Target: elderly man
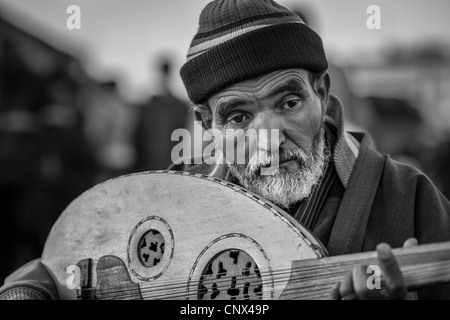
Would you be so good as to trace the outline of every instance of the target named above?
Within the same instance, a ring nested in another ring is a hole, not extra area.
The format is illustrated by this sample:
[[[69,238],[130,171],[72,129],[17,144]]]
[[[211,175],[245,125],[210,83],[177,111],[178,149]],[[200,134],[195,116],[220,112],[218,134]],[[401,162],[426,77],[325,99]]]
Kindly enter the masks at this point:
[[[244,130],[275,129],[279,131],[278,172],[273,175],[261,175],[261,169],[275,159],[267,156],[258,159],[253,163],[240,164],[232,159],[226,159],[227,166],[199,164],[173,166],[174,169],[203,173],[234,182],[282,207],[316,235],[332,255],[344,254],[378,249],[380,266],[387,280],[387,293],[383,294],[369,290],[366,285],[368,275],[365,269],[358,267],[330,293],[330,298],[406,298],[406,293],[397,264],[387,244],[376,245],[382,242],[395,246],[450,240],[450,204],[425,176],[413,168],[393,161],[388,157],[379,154],[372,148],[365,134],[344,132],[343,107],[336,97],[329,94],[330,78],[327,72],[327,61],[320,37],[292,12],[271,0],[240,1],[236,0],[219,0],[208,3],[200,17],[199,28],[188,51],[187,61],[181,70],[181,75],[195,111],[206,127],[218,130],[226,137],[226,129],[240,129]],[[420,298],[437,298],[440,294],[449,296],[450,291],[444,287],[418,293]]]
[[[257,130],[264,129],[277,131],[277,150],[270,150],[255,160],[239,163],[224,153],[226,165],[201,163],[173,165],[172,169],[201,173],[234,182],[280,206],[315,234],[333,256],[377,249],[380,267],[386,280],[387,291],[370,290],[366,285],[368,274],[359,266],[329,293],[331,299],[405,299],[407,294],[399,268],[389,246],[412,246],[417,244],[450,240],[450,204],[425,176],[416,169],[393,161],[375,151],[364,134],[344,132],[343,107],[337,97],[329,94],[330,78],[327,72],[327,61],[320,37],[295,14],[272,0],[216,0],[209,3],[201,13],[198,31],[191,44],[181,75],[197,116],[201,119],[205,128],[222,132],[226,141],[228,129]],[[31,282],[42,296],[52,297],[52,286],[38,263],[26,266],[8,281],[7,288]],[[448,298],[450,293],[448,286],[419,291],[419,298]],[[275,162],[279,165],[273,174],[263,175],[262,170]]]

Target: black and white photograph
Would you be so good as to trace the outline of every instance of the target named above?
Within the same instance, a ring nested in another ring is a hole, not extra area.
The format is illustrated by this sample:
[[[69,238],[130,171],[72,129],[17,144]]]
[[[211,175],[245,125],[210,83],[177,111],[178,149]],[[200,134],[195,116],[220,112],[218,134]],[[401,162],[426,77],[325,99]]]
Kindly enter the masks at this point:
[[[176,318],[255,316],[275,317],[284,304],[270,304],[274,300],[450,300],[450,21],[450,2],[446,0],[0,0],[0,300],[180,300],[167,313]]]

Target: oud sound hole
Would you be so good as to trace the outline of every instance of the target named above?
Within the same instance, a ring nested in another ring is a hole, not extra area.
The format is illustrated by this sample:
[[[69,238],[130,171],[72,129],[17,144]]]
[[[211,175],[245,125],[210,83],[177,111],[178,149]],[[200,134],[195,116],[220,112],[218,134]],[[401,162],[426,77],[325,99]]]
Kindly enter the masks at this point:
[[[161,261],[164,254],[165,247],[165,243],[164,238],[160,232],[156,230],[152,229],[143,235],[139,241],[137,250],[139,259],[142,264],[147,267],[153,267],[157,265]]]
[[[208,263],[203,272],[200,279],[198,291],[198,296],[199,300],[213,300],[217,299],[224,300],[258,300],[262,299],[262,289],[263,289],[260,270],[254,260],[246,252],[239,250],[227,250],[219,254]]]

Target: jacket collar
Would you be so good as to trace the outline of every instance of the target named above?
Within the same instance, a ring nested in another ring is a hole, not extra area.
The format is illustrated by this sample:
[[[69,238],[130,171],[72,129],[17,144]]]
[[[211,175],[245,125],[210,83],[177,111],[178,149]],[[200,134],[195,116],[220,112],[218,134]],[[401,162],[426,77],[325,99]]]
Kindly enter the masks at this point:
[[[334,164],[338,175],[345,189],[347,186],[357,158],[358,158],[360,147],[360,142],[351,134],[345,130],[344,126],[343,107],[341,102],[335,95],[330,95],[327,110],[326,120],[327,124],[335,127],[337,132],[337,141],[334,150]]]

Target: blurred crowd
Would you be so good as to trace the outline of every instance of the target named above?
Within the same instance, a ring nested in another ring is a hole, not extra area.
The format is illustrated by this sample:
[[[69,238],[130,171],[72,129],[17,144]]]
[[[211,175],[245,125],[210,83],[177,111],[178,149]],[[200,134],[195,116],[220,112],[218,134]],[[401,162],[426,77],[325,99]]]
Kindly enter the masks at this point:
[[[171,149],[176,142],[171,142],[171,134],[175,129],[187,127],[189,106],[171,93],[170,78],[174,72],[171,60],[162,58],[155,62],[159,78],[152,95],[148,100],[137,103],[126,103],[119,93],[116,79],[99,82],[88,76],[79,60],[18,29],[0,18],[0,256],[0,281],[19,266],[32,259],[40,256],[50,229],[58,217],[72,200],[94,185],[108,179],[133,172],[166,169],[171,163]]]
[[[83,192],[98,183],[120,175],[141,171],[165,169],[171,164],[171,150],[176,142],[171,141],[171,133],[178,128],[191,128],[193,119],[187,104],[172,93],[169,78],[178,74],[169,59],[158,60],[158,82],[154,84],[154,93],[148,100],[131,104],[122,100],[117,87],[117,78],[99,83],[90,78],[78,60],[19,30],[5,21],[0,20],[0,278],[1,283],[6,275],[24,263],[40,255],[50,228],[67,205]],[[352,89],[351,72],[340,66],[331,63],[332,92],[344,102],[348,130],[364,130],[368,132],[377,148],[395,159],[412,164],[426,173],[446,196],[450,198],[450,135],[441,134],[439,140],[432,141],[435,130],[424,118],[421,109],[406,99],[375,96],[356,96]]]

